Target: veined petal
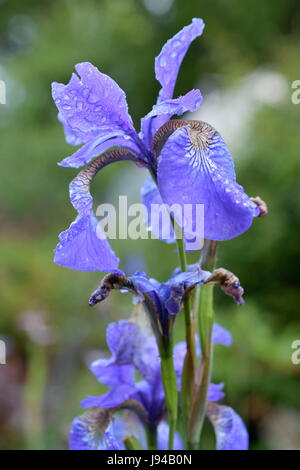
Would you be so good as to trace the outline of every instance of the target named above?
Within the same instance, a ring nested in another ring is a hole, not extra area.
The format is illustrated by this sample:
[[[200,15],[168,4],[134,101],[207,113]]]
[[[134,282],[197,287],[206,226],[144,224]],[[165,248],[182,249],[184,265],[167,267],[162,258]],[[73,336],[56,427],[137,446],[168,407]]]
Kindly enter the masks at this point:
[[[90,63],[86,62],[75,65],[75,68],[80,77],[73,73],[70,82],[66,85],[61,84],[56,82],[52,84],[52,95],[59,112],[60,118],[67,132],[67,136],[69,143],[73,137],[76,143],[85,143],[90,140],[121,129],[128,134],[134,132],[132,121],[128,113],[128,109],[125,94],[119,86],[109,77],[101,72]]]
[[[70,433],[70,450],[107,450],[109,445],[111,447],[113,436],[107,429],[110,425],[111,417],[108,410],[104,410],[97,408],[99,409],[92,409],[77,417],[73,420]],[[114,441],[114,446],[117,450],[120,448],[118,443]]]
[[[91,159],[105,152],[112,147],[126,147],[131,150],[135,152],[139,152],[139,150],[134,142],[131,137],[127,135],[121,131],[115,131],[115,132],[106,134],[91,140],[76,151],[76,152],[62,160],[59,164],[60,166],[67,167],[78,168],[85,165],[90,162]]]
[[[112,163],[120,161],[131,161],[136,162],[137,158],[136,154],[128,148],[120,147],[103,153],[89,164],[89,165],[79,172],[77,176],[71,181],[69,189],[70,193],[70,199],[72,204],[79,214],[84,215],[91,215],[93,212],[93,199],[90,193],[90,184],[99,171],[106,166]]]
[[[191,43],[194,39],[202,34],[204,27],[204,23],[202,19],[194,18],[191,24],[185,27],[175,35],[175,36],[168,40],[155,60],[155,72],[157,80],[159,81],[162,87],[159,95],[158,102],[172,98],[175,85],[179,69],[183,59]]]
[[[116,269],[119,263],[119,259],[115,255],[108,242],[105,238],[101,228],[96,218],[92,215],[87,215],[81,216],[79,215],[66,231],[62,232],[59,236],[59,242],[55,249],[55,255],[54,259],[55,263],[72,269],[83,271],[110,271]]]
[[[59,237],[60,242],[55,249],[55,257],[54,261],[58,264],[77,270],[88,271],[113,271],[118,267],[119,260],[112,251],[108,242],[105,238],[102,228],[93,214],[93,199],[90,193],[90,184],[98,171],[109,164],[117,161],[126,160],[136,161],[136,154],[128,148],[121,147],[104,153],[94,160],[75,177],[70,184],[70,199],[74,207],[77,211],[79,215],[71,225],[67,231],[61,233]]]
[[[152,110],[141,120],[141,132],[142,138],[147,148],[152,149],[152,139],[157,130],[170,119],[175,115],[181,115],[188,111],[192,112],[200,106],[202,102],[202,96],[200,90],[194,89],[189,92],[185,95],[175,99],[166,99],[153,106]]]
[[[220,134],[208,124],[199,122],[197,128],[192,125],[183,126],[175,131],[167,140],[160,154],[158,168],[158,182],[159,190],[163,200],[170,205],[179,203],[184,211],[184,204],[204,204],[204,238],[214,240],[226,240],[234,237],[244,232],[250,227],[253,217],[258,215],[259,209],[244,192],[243,188],[234,181],[234,170],[232,160],[225,144]],[[202,227],[198,227],[200,233]]]
[[[220,405],[213,403],[209,403],[207,409],[207,415],[213,425],[216,437],[216,450],[248,450],[249,442],[248,433],[242,420],[238,414],[231,408],[227,406]]]
[[[72,425],[70,433],[70,450],[125,450],[124,439],[128,436],[134,436],[141,444],[143,448],[146,448],[146,436],[142,424],[133,412],[128,411],[119,416],[113,417],[109,409],[94,408],[74,419]]]

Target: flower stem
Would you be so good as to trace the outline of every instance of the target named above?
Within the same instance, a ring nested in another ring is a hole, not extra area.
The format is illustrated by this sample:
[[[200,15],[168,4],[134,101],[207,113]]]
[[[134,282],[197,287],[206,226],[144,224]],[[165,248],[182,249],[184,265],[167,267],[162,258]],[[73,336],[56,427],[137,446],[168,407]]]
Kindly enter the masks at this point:
[[[178,413],[178,396],[176,376],[174,367],[173,354],[173,344],[171,340],[167,348],[165,345],[159,344],[160,355],[161,361],[161,366],[162,382],[163,384],[168,412],[169,434],[168,445],[168,449],[172,451],[174,443],[174,438],[176,430]]]
[[[157,446],[157,427],[150,424],[150,425],[147,426],[146,431],[147,436],[148,450],[156,450]]]
[[[190,298],[186,297],[183,305],[184,309],[185,327],[185,333],[187,349],[186,355],[184,361],[182,376],[181,397],[183,422],[185,434],[187,434],[189,415],[191,409],[192,399],[194,389],[195,375],[195,357],[196,353],[195,338],[195,324]],[[184,247],[184,241],[183,237],[176,237],[180,263],[181,271],[184,272],[187,270],[186,255]]]
[[[192,406],[192,410],[189,423],[188,436],[189,447],[196,450],[199,446],[199,441],[202,432],[206,411],[209,386],[210,382],[213,356],[212,334],[214,321],[213,300],[213,285],[203,285],[200,289],[200,296],[198,299],[198,321],[199,333],[202,355],[198,379],[199,383],[195,394]],[[214,267],[216,255],[217,243],[206,239],[202,254],[201,263],[203,269],[211,271]]]

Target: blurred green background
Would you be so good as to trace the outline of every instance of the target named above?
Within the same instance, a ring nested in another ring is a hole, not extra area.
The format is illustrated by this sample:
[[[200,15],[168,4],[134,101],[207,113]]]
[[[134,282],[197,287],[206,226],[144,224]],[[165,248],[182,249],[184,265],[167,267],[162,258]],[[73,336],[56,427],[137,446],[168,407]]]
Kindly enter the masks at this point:
[[[238,309],[229,297],[217,292],[216,321],[232,330],[235,345],[229,349],[216,346],[214,380],[225,382],[226,399],[244,418],[250,430],[252,449],[300,448],[300,400],[299,385],[300,367],[291,363],[292,342],[300,337],[299,305],[300,163],[299,152],[300,106],[291,103],[291,83],[300,78],[299,42],[300,5],[298,0],[204,0],[184,2],[180,0],[62,0],[26,1],[0,0],[0,78],[7,84],[7,105],[0,105],[1,165],[0,206],[1,233],[0,248],[0,336],[7,343],[7,365],[0,365],[0,449],[43,449],[66,448],[70,422],[80,411],[80,400],[87,394],[99,394],[103,390],[86,368],[91,359],[105,353],[105,327],[108,322],[130,315],[131,297],[116,293],[97,309],[90,310],[87,304],[88,297],[101,278],[101,273],[76,272],[53,264],[53,255],[58,233],[66,228],[76,215],[68,199],[68,185],[77,170],[58,167],[56,163],[74,151],[65,141],[50,94],[51,81],[67,82],[76,62],[89,61],[114,78],[127,94],[130,113],[138,127],[140,118],[154,105],[159,87],[154,77],[153,63],[164,42],[195,17],[201,16],[206,24],[204,35],[193,43],[184,61],[176,87],[177,96],[199,86],[204,96],[204,104],[195,117],[209,120],[224,136],[234,157],[239,182],[251,196],[259,195],[269,203],[270,212],[268,218],[255,220],[249,231],[238,238],[221,244],[218,263],[238,275],[245,289],[246,306]],[[144,269],[160,280],[166,280],[177,263],[175,248],[154,240],[148,241],[116,240],[111,243],[123,262],[121,267],[129,272]],[[129,164],[121,163],[101,171],[93,187],[96,203],[116,201],[119,194],[128,195],[131,201],[139,201],[139,187],[146,175]],[[176,332],[178,339],[182,338],[182,323],[179,317]]]

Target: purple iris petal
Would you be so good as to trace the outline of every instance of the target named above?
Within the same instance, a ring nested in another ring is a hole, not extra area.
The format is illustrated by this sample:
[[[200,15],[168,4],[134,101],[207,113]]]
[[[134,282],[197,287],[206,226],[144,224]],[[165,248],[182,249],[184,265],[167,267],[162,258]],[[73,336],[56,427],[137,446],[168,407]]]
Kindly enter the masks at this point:
[[[208,402],[212,402],[221,400],[225,395],[223,391],[224,385],[224,383],[217,384],[211,383],[210,382],[208,393],[208,399],[207,397]]]
[[[240,416],[230,407],[216,404],[209,404],[207,412],[209,418],[214,428],[216,439],[216,450],[248,450],[249,444],[248,432]]]
[[[158,426],[157,430],[158,450],[168,450],[168,443],[169,429],[169,425],[164,421],[162,421]],[[183,450],[183,443],[179,433],[177,431],[174,438],[174,442],[173,449],[176,450]]]
[[[200,107],[202,100],[200,90],[194,89],[187,93],[187,94],[176,99],[167,99],[153,106],[152,110],[143,118],[142,117],[141,126],[142,138],[149,149],[151,149],[151,141],[156,131],[174,115],[181,115],[188,111],[194,111]]]
[[[53,83],[52,88],[53,99],[59,111],[61,121],[66,125],[69,142],[71,134],[77,142],[85,143],[93,139],[120,129],[127,133],[133,132],[133,128],[132,121],[128,113],[128,109],[125,94],[117,84],[108,76],[98,71],[98,69],[88,62],[84,62],[76,65],[75,69],[80,77],[73,73],[70,82],[66,85],[58,83]]]
[[[122,160],[131,160],[135,161],[137,155],[126,148],[112,150],[101,155],[77,175],[70,184],[70,199],[74,207],[79,214],[67,231],[61,233],[59,237],[60,241],[55,250],[55,255],[54,262],[73,269],[85,271],[99,270],[106,271],[112,271],[117,268],[119,261],[115,255],[106,239],[100,223],[99,224],[93,213],[93,199],[90,193],[90,184],[93,179],[99,170],[111,163]]]
[[[136,391],[136,388],[133,383],[132,385],[124,383],[119,383],[116,387],[104,394],[100,396],[88,396],[81,401],[81,406],[84,408],[98,407],[105,408],[112,408],[117,406],[123,403],[129,399],[132,398]]]
[[[214,344],[221,344],[225,346],[231,346],[232,344],[232,336],[230,332],[226,329],[220,325],[216,323],[214,323],[212,336],[212,340]]]
[[[95,361],[91,364],[90,369],[96,377],[99,382],[111,388],[111,390],[99,397],[88,397],[81,402],[82,407],[97,407],[110,408],[121,404],[130,398],[136,400],[141,403],[148,413],[149,419],[155,422],[160,419],[163,411],[164,403],[164,394],[161,380],[160,363],[159,355],[157,345],[154,337],[143,331],[141,327],[131,321],[122,320],[117,323],[110,324],[107,330],[107,343],[112,354],[110,358],[106,359],[101,358]],[[135,369],[144,380],[136,383],[134,379],[134,373]]]
[[[65,122],[63,117],[59,112],[57,116],[59,122],[62,124],[64,129],[65,139],[67,143],[75,146],[84,143],[81,138],[75,135],[74,134],[71,127]]]
[[[106,134],[91,140],[80,148],[74,153],[71,156],[67,157],[60,162],[59,163],[60,166],[78,168],[87,164],[93,158],[101,154],[107,150],[112,147],[126,147],[136,152],[140,151],[132,139],[122,131],[116,131],[114,132]]]
[[[134,436],[141,444],[143,448],[146,448],[146,439],[145,432],[140,421],[137,418],[133,412],[126,412],[119,416],[113,417],[110,423],[106,410],[101,410],[101,408],[94,408],[73,420],[70,435],[70,450],[125,450],[124,439],[128,436]]]
[[[159,369],[155,381],[148,382],[145,380],[137,382],[136,385],[136,394],[132,397],[142,404],[147,411],[148,417],[149,422],[154,423],[158,423],[161,419],[164,413],[165,409],[165,394],[163,389],[161,377]]]
[[[55,255],[54,259],[55,263],[72,269],[83,271],[110,271],[117,268],[119,263],[119,259],[115,255],[106,239],[105,239],[97,220],[93,215],[87,215],[81,216],[79,215],[66,231],[62,232],[59,236],[59,242],[55,249]]]
[[[123,365],[116,365],[113,359],[98,359],[91,364],[89,368],[98,380],[101,383],[109,387],[115,387],[121,384],[126,384],[130,385],[134,383],[134,370],[133,366],[129,364]]]
[[[252,222],[253,217],[258,215],[258,208],[244,192],[242,187],[237,184],[233,179],[234,172],[231,157],[220,134],[204,123],[201,131],[192,130],[190,126],[185,126],[177,130],[169,137],[160,154],[158,169],[158,182],[160,194],[165,202],[170,205],[178,203],[184,209],[184,204],[204,204],[204,230],[205,238],[215,240],[224,240],[232,238],[242,233],[248,229]]]
[[[163,202],[156,184],[150,175],[145,181],[142,187],[141,192],[142,203],[146,206],[148,218],[148,227],[156,237],[168,243],[172,243],[175,241],[174,234],[174,230],[170,218],[169,213]]]
[[[118,450],[124,447],[122,442],[118,442],[112,431],[111,424],[107,428],[105,412],[99,409],[94,409],[87,412],[73,420],[70,433],[70,450]]]
[[[172,38],[168,40],[155,60],[155,72],[157,80],[159,81],[162,87],[159,97],[159,102],[172,98],[175,85],[179,69],[183,59],[191,43],[194,39],[202,34],[204,27],[204,23],[202,19],[194,18],[191,24],[185,27]]]
[[[108,326],[107,331],[106,337],[109,348],[112,353],[112,360],[117,364],[129,364],[132,360],[133,355],[136,349],[135,346],[136,341],[136,337],[138,333],[138,328],[136,324],[130,321],[122,320],[117,323],[112,323]]]

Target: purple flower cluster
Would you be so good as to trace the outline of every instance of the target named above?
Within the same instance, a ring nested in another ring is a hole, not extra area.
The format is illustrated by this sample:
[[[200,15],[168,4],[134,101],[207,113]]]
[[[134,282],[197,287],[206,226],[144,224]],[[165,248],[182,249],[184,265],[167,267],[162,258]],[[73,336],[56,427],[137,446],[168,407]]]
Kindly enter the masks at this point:
[[[70,200],[79,214],[68,229],[60,234],[58,244],[55,250],[55,263],[74,269],[85,271],[112,271],[118,267],[119,261],[104,236],[97,231],[97,221],[93,212],[93,199],[89,190],[90,183],[97,172],[106,165],[122,160],[129,160],[149,170],[151,176],[146,180],[141,192],[143,201],[147,208],[154,204],[177,204],[181,207],[187,204],[204,206],[204,238],[212,240],[226,240],[245,232],[251,224],[253,217],[260,215],[259,207],[245,193],[243,189],[236,181],[233,161],[225,143],[218,131],[205,122],[197,121],[171,120],[172,116],[195,110],[201,105],[202,99],[200,91],[195,89],[178,98],[173,98],[175,84],[182,61],[192,41],[203,33],[204,25],[203,20],[195,18],[190,25],[186,26],[165,44],[155,60],[155,75],[161,86],[157,101],[150,112],[142,118],[140,133],[135,130],[128,110],[125,93],[112,79],[87,62],[78,64],[68,84],[53,83],[52,88],[53,97],[59,112],[58,117],[64,128],[67,142],[73,145],[82,145],[75,153],[61,161],[59,165],[76,168],[87,165],[70,184]],[[164,238],[157,227],[152,227],[153,232]]]
[[[267,213],[267,207],[260,198],[249,198],[237,182],[232,158],[222,137],[210,124],[201,121],[170,119],[175,115],[195,110],[201,105],[202,97],[199,90],[193,90],[178,98],[173,98],[176,80],[183,59],[192,41],[203,33],[204,21],[196,18],[165,44],[155,61],[155,75],[161,86],[157,101],[150,112],[142,118],[140,133],[136,131],[128,111],[125,93],[113,80],[89,63],[79,63],[68,84],[53,83],[52,92],[58,111],[58,119],[63,125],[67,142],[81,147],[61,162],[61,166],[83,168],[70,184],[70,199],[78,215],[68,229],[59,235],[59,242],[55,250],[55,263],[81,271],[104,271],[108,273],[90,297],[89,306],[102,301],[115,289],[133,293],[140,314],[108,326],[107,343],[112,356],[94,361],[89,367],[99,382],[109,389],[101,396],[88,396],[82,402],[82,407],[89,410],[73,420],[70,438],[70,449],[95,449],[118,450],[127,449],[131,438],[142,448],[161,449],[198,448],[205,415],[213,426],[218,450],[248,449],[248,434],[242,420],[232,408],[217,403],[224,398],[223,385],[211,383],[212,351],[214,344],[231,345],[231,334],[214,322],[212,285],[219,285],[225,294],[232,296],[239,306],[243,303],[243,290],[237,277],[225,268],[214,269],[217,241],[227,240],[244,232],[250,227],[253,218]],[[177,242],[181,267],[176,269],[168,281],[161,283],[140,271],[129,277],[118,269],[119,260],[111,248],[94,214],[90,185],[97,173],[108,164],[127,159],[150,172],[141,190],[142,200],[150,215],[152,205],[178,206],[184,210],[185,205],[204,207],[204,233],[205,243],[199,264],[187,265],[184,246],[190,235],[183,220],[177,220],[176,214],[168,219],[168,229],[149,219],[151,230],[164,241],[174,242],[176,223],[182,229],[185,241]],[[176,317],[183,305],[186,341],[173,345],[173,329]],[[188,432],[178,432],[178,409],[181,409],[181,428]],[[195,333],[196,319],[197,310],[199,338]],[[193,295],[200,286],[200,296]]]
[[[92,408],[87,412],[73,420],[70,439],[70,448],[74,450],[124,449],[124,439],[129,433],[137,438],[143,448],[147,448],[147,442],[145,428],[157,430],[157,448],[162,450],[167,449],[168,426],[165,420],[166,413],[165,398],[162,384],[159,353],[154,336],[147,330],[145,325],[140,325],[133,319],[110,324],[107,330],[107,343],[111,353],[111,357],[107,359],[98,359],[91,364],[90,369],[99,382],[109,387],[109,391],[103,395],[96,397],[86,397],[81,404],[83,408]],[[248,435],[242,420],[232,408],[216,403],[224,397],[223,384],[215,384],[211,383],[209,387],[207,412],[207,416],[213,426],[216,438],[216,450],[243,450],[248,448]],[[174,362],[177,380],[178,392],[181,388],[181,379],[186,348],[185,342],[180,342],[174,346]],[[231,346],[231,336],[229,332],[216,323],[213,329],[213,343]],[[174,449],[184,449],[183,438],[177,432],[174,445]],[[101,426],[101,417],[107,411],[111,412]],[[136,380],[136,372],[141,379]],[[199,345],[197,354],[201,355]]]

